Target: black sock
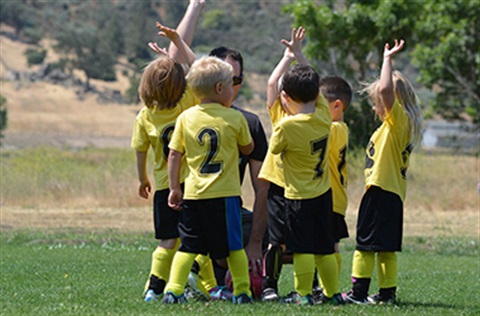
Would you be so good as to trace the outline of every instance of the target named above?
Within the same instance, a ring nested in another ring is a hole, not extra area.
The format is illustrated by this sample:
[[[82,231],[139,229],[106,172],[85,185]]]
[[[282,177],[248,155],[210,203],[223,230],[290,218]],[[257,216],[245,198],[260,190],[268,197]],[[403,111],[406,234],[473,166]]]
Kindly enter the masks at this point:
[[[369,278],[355,278],[352,289],[355,296],[356,297],[360,299],[366,299],[367,297],[371,279]]]
[[[272,288],[278,291],[278,281],[282,267],[283,261],[283,251],[280,245],[277,244],[268,249],[265,255],[265,274],[264,278],[262,282],[262,289]]]
[[[150,277],[149,288],[150,289],[157,295],[162,294],[166,285],[166,284],[165,280],[160,279],[156,276],[152,274]]]

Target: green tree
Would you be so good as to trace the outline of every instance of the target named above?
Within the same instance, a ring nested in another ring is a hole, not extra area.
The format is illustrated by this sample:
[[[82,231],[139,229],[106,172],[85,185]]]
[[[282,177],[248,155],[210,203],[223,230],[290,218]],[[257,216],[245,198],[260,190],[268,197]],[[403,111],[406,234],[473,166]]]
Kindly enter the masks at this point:
[[[114,8],[111,4],[100,2],[98,3],[82,3],[74,10],[75,14],[70,14],[68,22],[57,26],[57,32],[56,36],[57,44],[55,48],[59,51],[64,53],[75,68],[83,70],[86,76],[85,88],[90,89],[89,78],[111,81],[116,80],[115,69],[115,65],[117,61],[116,44],[115,38],[107,31],[111,29],[109,26]]]
[[[479,92],[480,83],[479,78],[480,60],[478,40],[479,20],[479,10],[478,1],[458,0],[440,2],[431,0],[424,1],[402,0],[383,1],[379,0],[338,2],[329,0],[322,5],[307,0],[303,0],[284,7],[285,11],[290,12],[294,17],[295,25],[306,26],[308,43],[306,47],[307,56],[322,74],[335,74],[345,77],[355,84],[370,81],[379,74],[382,52],[385,42],[391,42],[396,38],[407,40],[407,49],[413,59],[411,63],[406,59],[409,54],[398,56],[396,68],[407,73],[414,83],[412,68],[405,65],[414,64],[419,68],[420,76],[417,81],[424,84],[429,88],[438,87],[433,110],[445,117],[459,117],[461,113],[468,113],[478,121]],[[354,106],[346,112],[346,119],[352,129],[352,144],[363,146],[375,125],[371,111],[365,98],[355,101]]]
[[[480,123],[479,113],[480,101],[480,48],[479,41],[480,19],[480,5],[479,1],[463,0],[453,1],[428,1],[424,3],[422,18],[415,21],[415,31],[419,41],[412,52],[414,64],[420,69],[420,76],[419,80],[429,88],[436,88],[437,93],[435,99],[432,103],[433,109],[444,117],[458,119],[465,112],[469,114],[477,124]]]

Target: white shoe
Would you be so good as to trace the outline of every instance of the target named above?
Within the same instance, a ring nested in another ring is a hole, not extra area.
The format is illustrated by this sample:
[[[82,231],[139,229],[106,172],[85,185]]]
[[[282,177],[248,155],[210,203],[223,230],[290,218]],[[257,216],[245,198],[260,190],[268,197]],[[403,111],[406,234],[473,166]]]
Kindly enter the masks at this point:
[[[144,298],[145,302],[151,302],[156,301],[161,299],[163,295],[163,293],[161,294],[155,294],[155,292],[153,290],[149,289],[145,294]]]
[[[211,297],[202,284],[198,274],[194,273],[195,272],[190,272],[188,276],[186,288],[189,290],[189,295],[191,295],[194,299],[208,301]]]

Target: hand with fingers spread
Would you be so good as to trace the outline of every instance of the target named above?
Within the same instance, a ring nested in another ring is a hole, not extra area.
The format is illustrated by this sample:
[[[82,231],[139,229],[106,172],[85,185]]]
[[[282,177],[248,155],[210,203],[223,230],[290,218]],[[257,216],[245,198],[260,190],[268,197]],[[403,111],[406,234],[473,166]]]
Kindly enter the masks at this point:
[[[403,39],[399,42],[396,38],[395,40],[395,45],[390,50],[390,46],[389,43],[386,43],[384,49],[384,53],[383,55],[384,59],[387,58],[393,58],[401,49],[402,51],[405,42]]]
[[[166,48],[160,48],[156,42],[149,42],[148,44],[149,48],[157,54],[159,55],[163,55],[168,56],[168,52]]]
[[[299,29],[294,28],[292,29],[291,36],[291,40],[289,41],[282,39],[281,41],[287,48],[285,51],[285,55],[295,58],[301,54],[302,50],[302,42],[305,36],[306,29],[301,26],[297,28]]]

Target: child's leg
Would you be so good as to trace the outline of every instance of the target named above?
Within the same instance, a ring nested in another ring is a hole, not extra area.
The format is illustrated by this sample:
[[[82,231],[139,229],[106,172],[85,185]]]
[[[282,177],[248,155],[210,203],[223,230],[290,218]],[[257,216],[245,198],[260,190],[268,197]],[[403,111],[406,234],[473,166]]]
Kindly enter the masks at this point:
[[[314,275],[315,265],[314,258],[314,254],[293,253],[294,283],[295,291],[302,296],[311,295],[312,293],[312,286]]]
[[[234,286],[234,295],[237,296],[244,293],[251,297],[250,285],[250,281],[248,267],[248,260],[245,252],[242,248],[241,250],[230,251],[229,256],[227,259],[228,264]]]
[[[273,289],[278,292],[278,282],[283,263],[283,250],[281,245],[277,244],[274,245],[270,244],[268,249],[265,255],[265,263],[264,278],[262,282],[262,288],[264,289],[269,288]]]
[[[198,255],[195,259],[199,266],[199,278],[200,276],[202,286],[205,288],[206,292],[210,291],[213,288],[218,285],[217,284],[214,272],[213,265],[212,261],[209,256],[202,255]]]
[[[177,251],[173,259],[169,282],[165,288],[164,292],[169,291],[173,293],[177,296],[179,296],[183,294],[190,270],[197,254]]]
[[[162,241],[152,254],[152,258],[150,274],[149,280],[147,282],[146,286],[146,290],[151,289],[157,294],[163,293],[165,285],[169,278],[171,265],[174,255],[178,248],[179,244],[179,238],[175,239],[171,239]]]
[[[375,264],[375,253],[368,251],[363,251],[355,250],[353,258],[352,271],[353,292],[356,297],[363,299],[368,296],[368,291]]]
[[[327,255],[315,255],[315,261],[316,267],[319,273],[325,296],[329,298],[333,297],[333,295],[339,293],[339,285],[338,268],[334,253]]]
[[[395,291],[397,286],[397,274],[398,272],[397,257],[395,252],[378,252],[377,255],[378,284],[380,289],[380,294],[385,296],[391,297],[395,295]],[[381,293],[385,291],[387,293]]]

